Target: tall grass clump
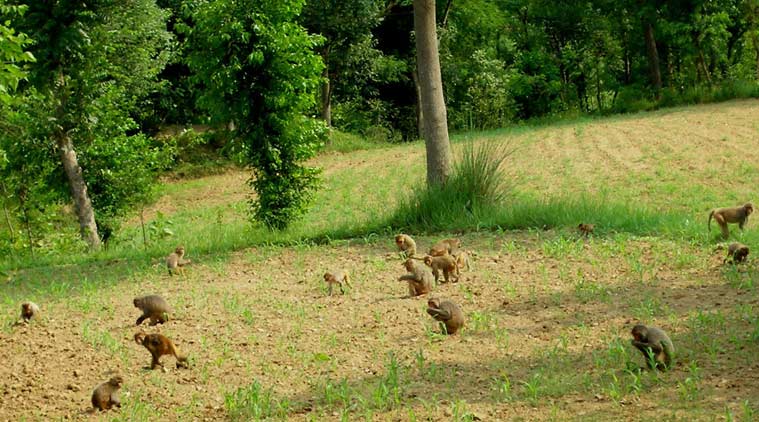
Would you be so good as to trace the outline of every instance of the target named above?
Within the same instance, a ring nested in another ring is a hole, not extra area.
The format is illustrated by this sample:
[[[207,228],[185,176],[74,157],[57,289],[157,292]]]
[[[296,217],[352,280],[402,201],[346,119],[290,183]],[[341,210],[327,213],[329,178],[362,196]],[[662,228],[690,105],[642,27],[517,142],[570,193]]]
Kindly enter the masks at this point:
[[[246,387],[240,388],[234,392],[225,394],[225,406],[231,420],[249,421],[250,420],[261,420],[272,417],[277,417],[284,418],[287,414],[289,410],[289,404],[286,400],[282,401],[278,401],[274,398],[271,390],[265,390],[258,381],[254,381],[254,383]]]
[[[458,228],[476,228],[485,221],[492,221],[506,202],[516,185],[506,166],[507,160],[515,150],[510,144],[493,141],[485,141],[477,143],[467,143],[455,161],[453,173],[445,184],[421,188],[414,191],[402,201],[391,220],[393,226],[432,231],[437,230],[448,230]]]

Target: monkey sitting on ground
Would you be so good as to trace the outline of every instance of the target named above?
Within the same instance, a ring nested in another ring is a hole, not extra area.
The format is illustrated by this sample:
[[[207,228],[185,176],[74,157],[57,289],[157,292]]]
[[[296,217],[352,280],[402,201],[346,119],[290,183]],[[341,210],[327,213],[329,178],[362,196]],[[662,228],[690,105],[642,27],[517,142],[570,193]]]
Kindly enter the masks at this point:
[[[579,231],[584,237],[587,237],[594,232],[594,224],[580,223],[577,227]]]
[[[409,273],[400,277],[399,281],[408,281],[409,297],[417,296],[428,293],[432,290],[433,280],[433,276],[430,270],[425,266],[409,258],[403,264],[403,265]]]
[[[710,212],[708,220],[708,227],[709,233],[711,228],[710,225],[712,218],[719,224],[724,238],[728,238],[729,236],[728,223],[738,223],[740,229],[742,230],[747,222],[750,214],[753,212],[753,206],[751,203],[747,203],[742,206],[721,208],[715,209]]]
[[[163,355],[172,355],[177,359],[176,366],[178,368],[183,367],[187,368],[188,364],[187,357],[181,354],[171,340],[161,334],[146,334],[142,332],[139,332],[134,335],[135,342],[142,345],[149,350],[152,356],[151,369],[154,369],[158,366],[164,367],[159,361],[159,358]]]
[[[91,401],[94,408],[101,411],[110,409],[113,407],[121,407],[120,401],[118,396],[118,392],[123,382],[123,378],[120,376],[114,376],[109,381],[99,384],[93,391]]]
[[[166,258],[166,263],[169,274],[173,276],[173,272],[177,272],[184,275],[183,268],[184,265],[191,264],[192,260],[184,260],[183,258],[185,254],[185,249],[183,246],[179,246]]]
[[[440,241],[433,246],[429,251],[428,255],[433,256],[439,256],[447,254],[453,255],[456,250],[461,247],[461,240],[454,238],[448,238]]]
[[[632,345],[639,349],[644,356],[649,369],[655,369],[651,362],[653,358],[656,369],[666,370],[671,368],[673,358],[675,351],[673,344],[667,334],[662,330],[656,327],[639,324],[633,327],[631,331],[633,338],[631,341]]]
[[[441,300],[437,298],[430,298],[428,301],[427,313],[434,318],[434,319],[443,323],[445,328],[444,334],[454,335],[463,325],[465,321],[463,312],[458,305],[451,301],[447,300]]]
[[[350,284],[348,272],[344,271],[337,271],[335,272],[326,272],[324,275],[324,279],[328,286],[328,295],[331,296],[333,289],[333,284],[338,284],[340,289],[341,294],[344,294],[343,281],[348,287],[352,287]]]
[[[446,254],[439,256],[425,256],[423,262],[431,268],[435,283],[438,282],[440,272],[442,269],[445,283],[450,281],[457,282],[459,281],[460,274],[456,259],[450,255]],[[450,277],[452,273],[454,277]]]
[[[25,302],[21,304],[21,312],[20,317],[23,322],[28,322],[32,319],[38,317],[40,310],[39,306],[32,302]]]
[[[138,326],[146,319],[150,319],[149,325],[153,326],[159,323],[165,323],[168,319],[168,313],[170,312],[170,308],[166,301],[161,296],[155,295],[148,295],[146,296],[138,297],[133,300],[134,306],[138,308],[143,312],[136,322]]]
[[[728,245],[728,250],[727,257],[723,260],[723,264],[728,262],[733,263],[740,263],[745,261],[749,252],[749,247],[741,243],[735,242]]]
[[[400,234],[395,236],[395,242],[397,246],[401,252],[403,258],[407,258],[412,257],[416,254],[416,244],[414,240],[409,236],[405,234]]]

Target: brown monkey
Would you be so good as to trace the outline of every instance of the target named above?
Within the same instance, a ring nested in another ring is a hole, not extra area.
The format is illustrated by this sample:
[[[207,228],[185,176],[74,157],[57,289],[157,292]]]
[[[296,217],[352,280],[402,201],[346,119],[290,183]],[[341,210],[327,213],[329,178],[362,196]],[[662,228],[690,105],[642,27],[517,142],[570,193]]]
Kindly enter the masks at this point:
[[[428,301],[427,313],[433,317],[434,319],[443,323],[445,328],[444,334],[454,335],[463,325],[465,321],[463,312],[458,305],[451,301],[447,300],[441,300],[437,298],[430,298]]]
[[[408,281],[409,297],[417,296],[428,293],[432,290],[433,280],[433,275],[427,267],[409,258],[403,264],[403,265],[409,273],[404,275],[399,278],[400,281]]]
[[[23,322],[28,322],[32,319],[38,317],[40,310],[39,306],[32,302],[25,302],[21,304],[21,318]]]
[[[152,356],[151,369],[154,369],[158,366],[164,367],[159,361],[159,358],[163,355],[174,355],[177,360],[176,365],[177,368],[188,366],[187,357],[181,354],[171,340],[161,334],[146,334],[143,332],[139,332],[134,335],[135,342],[142,345],[149,350]]]
[[[170,275],[173,275],[173,272],[177,272],[183,274],[183,266],[191,263],[191,260],[184,260],[183,258],[185,254],[185,249],[183,246],[179,246],[167,257],[166,262],[167,268]]]
[[[728,245],[728,250],[727,257],[723,260],[723,264],[729,261],[732,263],[736,263],[745,262],[746,258],[749,253],[749,247],[741,243],[735,242]]]
[[[594,224],[582,223],[580,223],[577,228],[581,234],[582,235],[586,237],[593,233],[594,229]]]
[[[150,319],[149,325],[153,326],[159,323],[165,323],[168,319],[168,313],[170,312],[170,308],[166,301],[161,296],[155,295],[149,295],[145,296],[139,297],[133,299],[134,306],[140,309],[144,313],[136,320],[136,325],[140,325],[145,319]]]
[[[424,256],[424,263],[431,268],[435,283],[438,281],[440,271],[442,270],[445,282],[448,283],[451,279],[451,274],[453,274],[453,282],[458,282],[460,274],[456,259],[450,255],[447,254],[439,256]]]
[[[440,241],[433,246],[430,250],[428,255],[434,256],[438,256],[447,254],[451,254],[461,246],[461,240],[454,238],[448,238]]]
[[[633,338],[631,341],[632,345],[639,349],[644,356],[647,364],[650,369],[654,369],[650,356],[653,356],[656,368],[664,370],[671,368],[673,358],[675,351],[673,344],[668,335],[662,330],[656,327],[639,324],[633,327],[631,331]]]
[[[471,267],[469,255],[470,254],[465,251],[460,251],[458,254],[454,255],[459,271],[465,268],[466,268],[467,271],[471,270]]]
[[[328,286],[328,293],[331,297],[333,288],[333,284],[338,284],[340,288],[341,294],[344,294],[343,281],[348,287],[352,287],[349,280],[349,274],[345,271],[337,271],[335,272],[326,272],[324,275],[324,279]]]
[[[121,407],[120,401],[118,396],[118,392],[123,382],[123,378],[119,375],[112,377],[109,381],[99,384],[93,391],[91,401],[94,408],[101,411],[110,409],[113,407]]]
[[[414,240],[409,236],[405,234],[400,234],[395,236],[395,242],[404,258],[413,257],[416,253],[416,244]]]
[[[726,238],[729,236],[728,223],[737,223],[742,231],[749,217],[749,216],[753,211],[753,206],[751,203],[747,203],[742,206],[736,207],[728,207],[715,209],[710,212],[708,220],[708,228],[710,233],[710,225],[712,218],[718,223],[722,231],[723,237]]]

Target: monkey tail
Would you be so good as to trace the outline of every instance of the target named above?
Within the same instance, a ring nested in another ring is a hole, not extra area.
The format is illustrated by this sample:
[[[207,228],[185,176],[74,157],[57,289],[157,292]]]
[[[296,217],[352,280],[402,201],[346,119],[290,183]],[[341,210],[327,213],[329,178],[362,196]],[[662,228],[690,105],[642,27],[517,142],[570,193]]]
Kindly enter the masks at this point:
[[[709,215],[708,222],[708,231],[710,232],[711,230],[710,225],[714,212],[714,210],[712,210]]]

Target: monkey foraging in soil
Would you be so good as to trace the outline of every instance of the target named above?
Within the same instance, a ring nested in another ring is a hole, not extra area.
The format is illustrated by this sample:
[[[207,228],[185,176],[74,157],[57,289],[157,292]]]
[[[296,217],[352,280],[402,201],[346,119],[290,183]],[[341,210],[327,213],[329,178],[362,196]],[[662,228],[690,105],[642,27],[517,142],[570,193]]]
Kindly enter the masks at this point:
[[[447,254],[451,254],[461,246],[461,240],[454,238],[448,238],[440,241],[433,246],[429,251],[428,255],[433,256],[439,256]]]
[[[21,314],[20,316],[23,322],[28,322],[32,319],[38,317],[40,310],[39,306],[32,302],[25,302],[21,304]]]
[[[405,234],[400,234],[395,236],[395,242],[400,251],[404,258],[413,257],[416,253],[416,244],[414,240],[409,236]]]
[[[146,334],[142,332],[139,332],[134,335],[135,342],[142,345],[149,350],[152,356],[151,369],[154,369],[158,366],[164,367],[159,361],[159,358],[163,355],[172,355],[177,359],[176,368],[185,367],[185,369],[188,365],[187,357],[181,354],[171,340],[161,334]]]
[[[751,203],[747,203],[742,206],[734,207],[728,207],[715,209],[710,212],[708,220],[708,227],[709,233],[711,228],[710,225],[712,218],[719,224],[724,238],[728,238],[729,234],[728,223],[738,223],[740,229],[742,230],[747,222],[750,214],[753,212],[753,206]]]
[[[594,224],[580,223],[577,227],[579,231],[584,237],[587,237],[594,232]]]
[[[741,243],[735,242],[728,245],[728,250],[727,257],[723,260],[723,264],[727,262],[736,263],[740,263],[745,261],[749,252],[749,247]]]
[[[332,296],[333,284],[338,284],[340,289],[341,294],[344,294],[343,281],[348,287],[352,287],[350,284],[348,272],[344,271],[337,271],[335,272],[326,272],[324,275],[324,279],[328,286],[328,295]]]
[[[409,273],[404,275],[399,278],[400,281],[408,281],[409,297],[417,296],[431,292],[434,279],[432,274],[428,268],[422,264],[417,262],[409,257],[403,264],[403,265]]]
[[[443,323],[445,328],[444,334],[454,335],[463,325],[465,321],[463,313],[459,306],[453,302],[448,300],[441,300],[437,298],[430,298],[428,301],[427,313],[434,318],[434,319]]]
[[[190,260],[184,260],[183,258],[185,254],[185,249],[183,246],[179,246],[167,257],[166,262],[167,268],[170,275],[173,275],[173,272],[177,272],[184,275],[182,267],[193,262]]]
[[[435,283],[438,281],[440,272],[442,269],[445,283],[448,283],[449,281],[458,282],[460,275],[459,269],[456,258],[450,255],[447,254],[439,256],[424,256],[424,263],[431,268]],[[450,277],[452,273],[454,277]]]
[[[91,401],[94,408],[101,411],[110,409],[113,407],[121,407],[120,401],[118,396],[118,392],[123,382],[123,378],[120,376],[114,376],[108,381],[98,385],[93,391]]]
[[[170,308],[166,301],[161,296],[155,295],[148,295],[146,296],[138,297],[133,300],[134,306],[138,308],[143,312],[136,322],[138,326],[146,319],[150,319],[149,325],[153,326],[159,323],[165,323],[168,319],[168,313],[170,312]]]
[[[465,269],[468,271],[471,270],[471,267],[469,255],[470,254],[465,251],[460,251],[458,254],[454,255],[459,271]]]
[[[633,338],[631,341],[632,345],[639,349],[644,356],[649,369],[654,369],[651,357],[655,360],[655,368],[665,370],[671,368],[673,358],[675,351],[673,344],[668,335],[662,330],[656,327],[639,324],[633,327],[631,331]]]

